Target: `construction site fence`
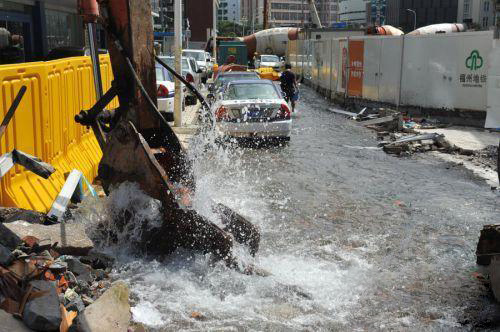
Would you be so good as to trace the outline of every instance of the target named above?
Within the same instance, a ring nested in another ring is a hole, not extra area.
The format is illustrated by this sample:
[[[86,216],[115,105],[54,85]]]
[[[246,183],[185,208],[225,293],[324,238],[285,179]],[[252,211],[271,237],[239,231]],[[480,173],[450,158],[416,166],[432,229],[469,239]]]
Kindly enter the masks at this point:
[[[500,93],[500,78],[498,74],[500,63],[490,56],[495,47],[492,31],[414,36],[355,36],[329,39],[326,35],[319,39],[288,41],[287,59],[298,74],[308,80],[312,86],[333,98],[339,95],[400,106],[411,106],[431,109],[487,111],[486,128],[500,128],[500,101],[496,100]]]
[[[22,100],[1,141],[1,155],[16,149],[35,156],[52,165],[57,171],[48,179],[44,179],[17,165],[1,178],[0,202],[2,206],[22,208],[44,212],[48,211],[63,186],[67,174],[74,169],[81,171],[87,179],[92,181],[95,177],[102,152],[91,129],[76,123],[73,117],[82,110],[89,109],[97,102],[93,79],[92,63],[90,57],[83,56],[45,62],[37,62],[7,65],[0,65],[0,114],[5,116],[18,91],[23,85],[27,87],[27,91]],[[112,71],[109,55],[100,55],[100,62],[104,92],[111,87]],[[112,109],[118,106],[117,98],[108,107]]]

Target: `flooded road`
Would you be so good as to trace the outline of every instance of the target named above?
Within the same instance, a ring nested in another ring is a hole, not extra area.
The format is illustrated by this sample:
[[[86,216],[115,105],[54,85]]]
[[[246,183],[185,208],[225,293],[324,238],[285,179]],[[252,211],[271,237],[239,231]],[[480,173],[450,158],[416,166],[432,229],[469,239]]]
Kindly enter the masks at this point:
[[[242,249],[237,249],[237,256],[270,272],[268,277],[242,275],[221,265],[211,266],[209,258],[182,251],[163,262],[125,258],[114,276],[127,280],[131,285],[134,319],[157,331],[272,331],[391,330],[468,330],[475,327],[493,327],[498,308],[489,301],[488,293],[475,277],[475,248],[482,225],[500,220],[499,195],[462,168],[422,154],[399,159],[372,148],[377,145],[374,133],[328,111],[329,102],[304,87],[290,143],[282,147],[230,149],[208,144],[203,138],[192,150],[197,186],[195,205],[200,212],[209,215],[208,199],[226,203],[261,228],[261,248],[255,260]]]

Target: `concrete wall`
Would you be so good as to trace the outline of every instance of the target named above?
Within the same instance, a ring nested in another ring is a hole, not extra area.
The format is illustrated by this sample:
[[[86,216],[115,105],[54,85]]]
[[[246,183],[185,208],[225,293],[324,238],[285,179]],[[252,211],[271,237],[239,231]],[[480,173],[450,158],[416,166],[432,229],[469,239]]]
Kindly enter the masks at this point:
[[[412,107],[438,110],[480,112],[484,115],[487,110],[488,92],[488,73],[492,71],[489,61],[489,56],[493,48],[493,33],[488,31],[450,34],[442,34],[419,36],[353,36],[348,38],[338,38],[301,41],[295,41],[289,44],[289,52],[295,58],[296,71],[308,80],[310,84],[328,96],[333,96],[345,93],[345,85],[349,87],[348,96],[370,101]],[[312,56],[311,61],[307,61],[308,55]],[[500,103],[496,99],[491,103]]]

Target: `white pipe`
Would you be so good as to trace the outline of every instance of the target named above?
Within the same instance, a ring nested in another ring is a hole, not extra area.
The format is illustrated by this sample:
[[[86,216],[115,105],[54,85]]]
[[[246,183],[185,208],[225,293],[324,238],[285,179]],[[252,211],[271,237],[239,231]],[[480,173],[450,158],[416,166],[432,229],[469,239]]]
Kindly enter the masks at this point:
[[[314,0],[308,0],[309,3],[310,13],[313,23],[314,24],[318,27],[316,28],[323,28],[318,13]]]
[[[463,32],[467,30],[465,25],[464,24],[456,23],[443,23],[441,24],[436,24],[423,27],[420,28],[413,31],[408,34],[411,35],[421,35],[441,33],[446,33]]]

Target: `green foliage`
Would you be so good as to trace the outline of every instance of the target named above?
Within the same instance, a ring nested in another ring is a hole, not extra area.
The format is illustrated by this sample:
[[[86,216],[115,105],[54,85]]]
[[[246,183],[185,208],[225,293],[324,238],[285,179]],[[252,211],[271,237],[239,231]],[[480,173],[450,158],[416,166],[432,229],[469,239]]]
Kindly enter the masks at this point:
[[[245,35],[248,35],[250,31],[250,27],[248,26],[244,26],[241,24],[237,22],[229,21],[219,21],[217,25],[218,32],[218,36],[223,37],[241,37]]]

